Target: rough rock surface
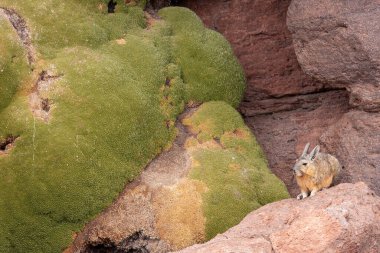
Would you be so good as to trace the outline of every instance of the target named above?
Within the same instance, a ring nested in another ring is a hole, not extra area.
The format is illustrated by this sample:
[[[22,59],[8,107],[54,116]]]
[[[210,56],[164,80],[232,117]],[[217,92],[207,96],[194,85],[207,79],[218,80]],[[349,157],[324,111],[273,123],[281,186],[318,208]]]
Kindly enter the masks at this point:
[[[335,1],[317,0],[305,1],[293,0],[288,10],[287,24],[292,34],[297,57],[305,73],[335,88],[344,87],[348,91],[350,112],[343,115],[336,123],[332,125],[319,138],[319,142],[324,145],[327,150],[336,154],[342,159],[346,169],[346,175],[354,182],[361,180],[365,181],[373,189],[379,194],[380,188],[378,182],[380,178],[380,47],[380,1],[369,1],[365,0],[348,2],[343,0]]]
[[[336,87],[346,87],[350,92],[350,106],[372,112],[380,111],[380,19],[380,1],[355,1],[349,4],[345,1],[335,1],[315,0],[306,2],[296,0],[289,6],[287,23],[293,37],[294,45],[298,60],[305,72],[316,79]]]
[[[292,35],[288,30],[286,24],[288,8],[290,0],[225,1],[185,0],[183,5],[192,9],[200,16],[207,26],[220,32],[228,39],[245,70],[248,84],[244,100],[241,104],[240,110],[262,146],[268,158],[271,170],[285,182],[291,194],[295,196],[299,190],[290,172],[291,167],[307,141],[314,145],[320,143],[324,152],[329,152],[338,157],[345,168],[336,182],[354,182],[362,179],[379,195],[380,189],[378,182],[380,178],[379,115],[380,98],[379,75],[379,1],[302,1],[294,0],[289,10],[288,23],[294,38],[294,46],[292,40]]]
[[[186,0],[181,3],[196,12],[208,27],[222,33],[230,42],[246,73],[247,83],[248,87],[241,108],[243,111],[257,105],[255,101],[269,98],[302,93],[303,94],[313,92],[323,87],[322,84],[316,82],[303,73],[299,65],[293,48],[291,35],[286,26],[286,13],[290,0],[281,1],[275,0],[261,0],[251,1],[247,0],[243,1],[235,0],[228,1],[210,0]]]
[[[353,110],[345,114],[333,125],[330,126],[327,131],[322,134],[319,139],[321,144],[325,147],[326,151],[333,152],[339,156],[344,163],[345,167],[340,179],[341,182],[350,182],[365,181],[379,196],[380,190],[380,186],[379,182],[380,178],[380,113],[371,113]]]
[[[348,96],[345,91],[332,91],[328,92],[287,98],[297,101],[290,110],[269,114],[263,114],[252,117],[247,117],[246,121],[251,128],[255,133],[258,140],[264,146],[266,154],[269,159],[270,166],[274,172],[278,174],[287,185],[289,192],[294,196],[299,193],[299,189],[297,185],[291,169],[295,161],[301,153],[306,143],[310,141],[312,146],[316,145],[320,136],[327,131],[327,129],[341,118],[343,113],[347,112],[349,108],[347,102]],[[341,155],[338,157],[345,167],[337,178],[335,183],[344,182],[350,182],[351,178],[346,168],[347,164]],[[330,151],[333,155],[337,153],[335,148],[327,149],[323,145],[322,152]],[[274,100],[273,102],[281,103],[280,101]],[[336,136],[332,136],[334,140]]]
[[[380,1],[376,0],[366,0],[352,1],[348,2],[344,0],[333,1],[323,0],[313,0],[309,1],[293,0],[288,10],[288,14],[287,23],[292,35],[297,58],[305,73],[323,82],[336,85],[343,84],[349,85],[353,84],[372,85],[379,85],[380,81],[380,39],[379,35],[380,29]]]
[[[354,184],[345,183],[318,193],[313,197],[300,201],[289,199],[269,204],[251,213],[238,225],[208,242],[201,245],[195,245],[181,251],[183,253],[200,252],[380,252],[380,198],[371,191],[364,182]]]

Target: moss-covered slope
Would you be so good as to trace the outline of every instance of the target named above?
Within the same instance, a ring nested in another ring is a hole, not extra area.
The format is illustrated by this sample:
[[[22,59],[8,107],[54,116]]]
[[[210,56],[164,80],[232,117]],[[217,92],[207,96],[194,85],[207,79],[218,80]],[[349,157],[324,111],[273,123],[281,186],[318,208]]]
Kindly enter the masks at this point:
[[[10,136],[18,136],[15,142],[0,153],[0,252],[58,252],[64,249],[72,239],[72,234],[112,202],[127,181],[132,180],[150,160],[171,142],[175,133],[173,122],[187,101],[223,100],[235,106],[239,103],[244,86],[243,73],[226,41],[219,35],[204,28],[199,19],[191,11],[180,8],[169,8],[161,11],[162,20],[156,20],[153,26],[149,28],[141,6],[118,4],[115,14],[106,14],[106,1],[88,0],[61,0],[26,1],[0,0],[0,6],[12,9],[25,19],[33,44],[37,51],[36,62],[28,67],[26,53],[7,19],[0,17],[0,65],[0,139],[3,140]],[[43,120],[31,111],[31,93],[36,93],[40,100],[49,102],[49,121]],[[49,81],[44,80],[46,71],[56,78]],[[47,87],[36,87],[40,80],[46,81]]]
[[[191,154],[192,160],[192,169],[189,176],[204,183],[208,190],[204,194],[204,214],[206,218],[206,235],[209,240],[216,235],[239,223],[248,213],[268,203],[289,197],[285,186],[269,169],[265,158],[259,145],[236,110],[224,102],[209,102],[204,104],[190,117],[183,121],[197,137],[188,140],[187,146]]]
[[[25,52],[19,39],[16,32],[7,18],[6,15],[0,12],[0,77],[0,111],[8,106],[23,79],[28,74],[28,70],[25,58]]]

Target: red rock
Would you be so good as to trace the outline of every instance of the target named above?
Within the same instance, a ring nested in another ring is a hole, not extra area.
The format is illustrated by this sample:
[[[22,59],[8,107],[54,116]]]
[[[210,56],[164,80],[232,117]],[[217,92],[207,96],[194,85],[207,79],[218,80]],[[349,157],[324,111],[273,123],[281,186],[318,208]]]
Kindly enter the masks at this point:
[[[286,26],[286,13],[290,0],[281,1],[273,0],[242,1],[240,0],[222,1],[218,0],[184,0],[183,5],[191,9],[197,13],[208,27],[217,31],[223,34],[231,44],[246,73],[247,83],[248,86],[241,109],[250,108],[259,98],[280,97],[293,94],[303,94],[313,92],[321,88],[323,85],[314,81],[306,75],[303,72],[299,65],[293,48],[291,35]]]
[[[198,252],[282,252],[290,253],[297,252],[380,252],[380,197],[376,196],[363,182],[353,184],[341,184],[335,187],[319,192],[313,197],[298,201],[294,199],[289,199],[269,204],[249,214],[241,223],[206,243],[189,247],[179,252],[183,253]]]
[[[292,34],[295,49],[297,58],[305,73],[315,78],[331,85],[372,84],[380,85],[380,39],[379,35],[380,29],[380,0],[366,0],[352,1],[348,2],[344,0],[328,1],[330,0],[311,0],[307,1],[299,0],[293,0],[288,8],[287,23],[288,27]]]
[[[293,0],[288,10],[287,23],[292,35],[297,58],[303,69],[306,73],[316,79],[335,87],[346,87],[350,92],[350,104],[358,109],[369,111],[380,111],[380,18],[380,0],[364,0],[348,2],[343,0],[332,1],[324,0],[313,0],[309,1]]]
[[[327,131],[321,135],[320,142],[326,150],[330,152],[333,151],[344,163],[344,168],[341,176],[340,181],[352,181],[350,182],[364,181],[378,194],[380,191],[380,186],[379,182],[380,176],[380,113],[369,113],[355,110],[345,114],[339,121],[329,127]]]

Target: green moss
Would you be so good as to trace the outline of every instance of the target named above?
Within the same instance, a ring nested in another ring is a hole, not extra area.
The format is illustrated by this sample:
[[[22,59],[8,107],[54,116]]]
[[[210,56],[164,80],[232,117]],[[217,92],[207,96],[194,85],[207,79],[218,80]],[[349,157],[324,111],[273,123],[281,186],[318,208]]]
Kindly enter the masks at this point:
[[[0,111],[6,107],[11,101],[19,86],[21,82],[25,77],[28,73],[27,58],[25,53],[15,31],[7,19],[1,15],[0,16],[0,85]]]
[[[25,54],[16,35],[7,21],[0,19],[0,32],[8,35],[0,38],[1,67],[5,66],[10,71],[0,73],[1,96],[0,119],[0,140],[11,134],[19,137],[7,155],[0,154],[0,236],[0,252],[60,252],[70,243],[73,233],[81,229],[83,225],[109,205],[122,189],[125,183],[134,179],[151,159],[171,143],[175,134],[173,123],[187,100],[205,101],[218,98],[236,106],[240,99],[244,84],[242,78],[232,78],[242,73],[227,43],[218,35],[211,36],[215,41],[204,45],[197,39],[196,46],[204,51],[212,43],[216,47],[206,55],[212,59],[206,59],[204,54],[194,55],[192,62],[185,62],[181,50],[188,51],[184,38],[177,30],[175,22],[161,20],[147,31],[142,9],[138,6],[124,6],[120,2],[115,14],[107,15],[102,7],[107,1],[51,0],[39,1],[35,0],[23,1],[3,0],[2,5],[16,10],[27,22],[38,57],[33,73],[28,73]],[[48,90],[39,94],[51,102],[50,119],[48,124],[33,115],[29,106],[29,92],[37,80],[37,74],[43,70],[50,70],[61,77],[51,84]],[[217,67],[212,61],[222,53],[228,55],[224,67]],[[189,75],[194,71],[200,71],[205,64],[211,64],[210,72],[198,75],[194,80]],[[192,30],[206,34],[211,33],[198,23],[198,27],[187,27],[186,30]],[[169,9],[166,13],[189,13],[181,9]],[[233,79],[224,81],[218,77],[225,75]],[[118,44],[116,39],[124,39]],[[10,61],[15,54],[15,62]],[[197,64],[192,71],[192,63]]]
[[[206,218],[206,234],[209,239],[237,224],[250,212],[268,203],[289,197],[285,186],[268,168],[266,160],[259,145],[245,125],[239,114],[230,106],[223,102],[210,102],[202,105],[190,118],[186,119],[184,123],[190,126],[197,135],[197,139],[201,142],[209,141],[214,139],[220,142],[220,146],[211,146],[203,145],[197,146],[191,150],[195,165],[191,171],[190,176],[205,183],[209,190],[204,195],[204,210]]]
[[[186,8],[176,7],[170,7],[159,10],[159,15],[170,24],[173,30],[173,38],[174,62],[182,67],[182,77],[186,85],[186,97],[187,101],[191,100],[202,101],[222,100],[227,102],[236,107],[239,103],[244,90],[245,81],[244,74],[229,44],[221,34],[205,28],[199,18],[192,12]]]
[[[236,111],[235,109],[229,106],[222,102],[213,101],[203,104],[191,117],[184,120],[184,124],[190,126],[195,133],[198,134],[198,139],[201,136],[205,136],[205,138],[201,138],[203,142],[215,138],[220,139],[224,132],[231,131],[245,126],[244,122],[241,117]],[[219,109],[223,107],[223,110]]]
[[[110,40],[119,38],[125,34],[133,32],[146,26],[142,9],[137,6],[126,7],[120,3],[117,6],[116,13],[109,15],[106,12],[107,9],[106,0],[89,0],[85,1],[77,0],[68,0],[64,1],[52,0],[36,1],[38,0],[24,1],[3,0],[2,5],[7,7],[16,9],[21,16],[23,16],[34,33],[32,37],[34,43],[44,57],[53,57],[58,50],[67,47],[76,46],[80,45],[94,48],[106,43]]]

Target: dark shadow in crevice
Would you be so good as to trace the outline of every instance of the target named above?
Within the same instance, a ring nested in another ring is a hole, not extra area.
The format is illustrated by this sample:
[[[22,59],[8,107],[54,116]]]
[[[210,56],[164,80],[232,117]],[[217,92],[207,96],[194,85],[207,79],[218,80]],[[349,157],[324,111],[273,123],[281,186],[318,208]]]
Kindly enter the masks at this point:
[[[3,139],[0,139],[0,154],[1,152],[5,152],[7,151],[12,147],[14,143],[19,137],[18,135],[9,135]]]
[[[117,2],[114,2],[114,0],[110,0],[107,5],[108,9],[108,13],[114,13],[115,11],[115,7],[116,9]]]
[[[109,239],[104,239],[101,243],[94,245],[87,245],[84,251],[86,253],[150,253],[149,246],[150,243],[154,243],[159,240],[145,235],[142,231],[138,231],[123,240],[117,245]]]
[[[183,6],[183,1],[181,0],[151,0],[147,2],[147,9],[154,10],[156,11],[165,7],[174,6]]]

